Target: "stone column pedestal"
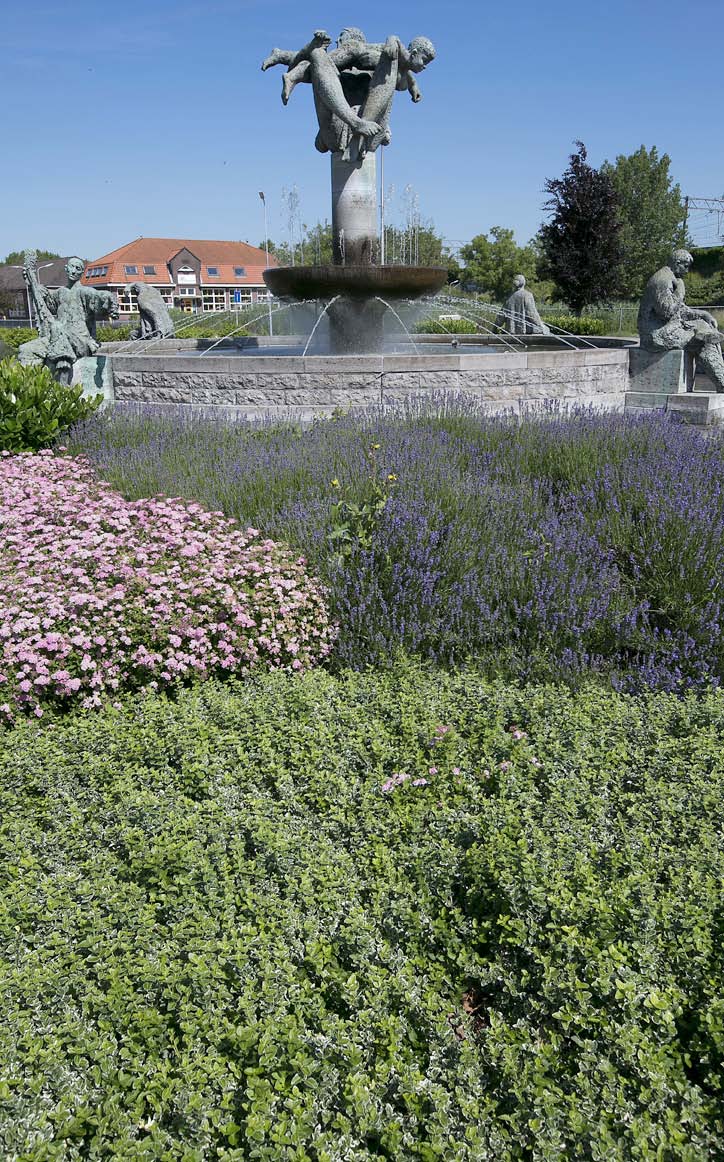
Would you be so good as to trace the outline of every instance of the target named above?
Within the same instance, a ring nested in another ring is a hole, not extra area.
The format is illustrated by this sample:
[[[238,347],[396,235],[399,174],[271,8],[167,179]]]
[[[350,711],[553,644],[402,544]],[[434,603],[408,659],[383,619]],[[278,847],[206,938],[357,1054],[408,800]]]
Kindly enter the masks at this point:
[[[384,316],[387,309],[386,305],[378,298],[358,298],[343,296],[329,304],[327,311],[329,322],[330,354],[367,354],[382,351],[384,336]]]
[[[369,265],[378,263],[377,187],[375,153],[369,153],[362,159],[346,160],[339,154],[333,153],[331,159],[333,253],[333,260],[336,265]]]
[[[640,348],[631,348],[629,355],[630,389],[637,392],[648,392],[668,394],[693,391],[694,367],[692,356],[683,350],[659,351],[650,351]]]
[[[82,384],[84,396],[94,396],[101,393],[104,398],[103,407],[114,402],[114,388],[112,366],[112,362],[105,354],[79,358],[73,365],[73,373],[72,384]]]

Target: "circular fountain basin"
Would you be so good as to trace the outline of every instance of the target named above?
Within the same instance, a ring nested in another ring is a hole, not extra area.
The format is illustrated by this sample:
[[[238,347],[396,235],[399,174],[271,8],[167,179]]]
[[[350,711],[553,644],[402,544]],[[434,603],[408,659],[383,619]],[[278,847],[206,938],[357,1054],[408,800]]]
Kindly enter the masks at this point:
[[[574,346],[552,350],[529,340],[516,346],[481,344],[476,336],[461,336],[457,348],[435,336],[416,336],[418,351],[359,355],[303,355],[298,336],[278,336],[246,341],[242,359],[233,341],[191,340],[166,340],[143,344],[141,352],[103,348],[100,355],[82,362],[89,363],[89,391],[98,391],[99,376],[105,371],[109,380],[109,397],[120,404],[187,405],[237,417],[305,421],[316,416],[333,415],[336,409],[395,406],[441,393],[478,402],[486,411],[520,415],[555,406],[558,410],[584,406],[600,410],[623,410],[629,383],[629,348],[624,340],[598,340],[598,346]]]
[[[448,272],[446,267],[422,267],[387,265],[330,265],[281,267],[269,268],[263,272],[265,283],[276,297],[298,299],[330,299],[338,295],[354,298],[368,298],[372,296],[395,299],[413,299],[438,292],[447,281]]]

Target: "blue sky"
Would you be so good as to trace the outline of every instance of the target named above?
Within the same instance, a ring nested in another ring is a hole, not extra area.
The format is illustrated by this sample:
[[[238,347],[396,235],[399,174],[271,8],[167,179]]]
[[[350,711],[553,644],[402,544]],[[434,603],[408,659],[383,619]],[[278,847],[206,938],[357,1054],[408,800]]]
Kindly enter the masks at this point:
[[[94,258],[140,235],[246,239],[257,244],[264,234],[259,189],[266,191],[271,237],[285,238],[288,218],[281,192],[296,185],[304,223],[329,217],[329,159],[314,151],[315,120],[310,86],[299,86],[286,110],[280,102],[281,68],[261,73],[260,62],[274,45],[296,49],[320,26],[335,36],[345,24],[360,24],[370,40],[425,35],[435,41],[438,57],[419,79],[424,98],[417,107],[398,93],[392,122],[393,142],[385,152],[385,187],[394,187],[389,217],[402,217],[404,187],[413,187],[422,214],[449,240],[465,240],[496,225],[511,226],[522,244],[541,223],[544,180],[561,174],[576,138],[585,141],[593,165],[646,145],[670,153],[674,177],[691,196],[720,196],[724,193],[722,35],[721,0],[608,1],[604,6],[581,0],[479,4],[462,0],[310,5],[286,0],[157,0],[152,4],[106,4],[93,0],[1,2],[5,46],[3,84],[4,163],[0,193],[0,256],[29,244]],[[701,241],[716,241],[716,223],[701,221]]]

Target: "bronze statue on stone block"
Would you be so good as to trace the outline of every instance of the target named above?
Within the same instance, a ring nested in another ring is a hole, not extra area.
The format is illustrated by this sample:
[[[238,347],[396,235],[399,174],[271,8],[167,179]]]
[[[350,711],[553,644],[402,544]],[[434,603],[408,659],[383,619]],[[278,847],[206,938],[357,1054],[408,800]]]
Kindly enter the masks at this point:
[[[39,281],[37,271],[37,257],[35,251],[25,251],[23,271],[34,306],[39,334],[37,338],[21,345],[18,350],[18,361],[25,366],[46,365],[58,383],[69,385],[72,381],[73,365],[78,359],[95,354],[99,347],[95,334],[96,320],[118,317],[118,307],[114,296],[109,292],[82,285],[80,281],[85,267],[83,260],[72,256],[66,264],[67,286],[52,290],[43,286]]]
[[[693,256],[687,250],[679,249],[672,253],[669,263],[656,272],[648,281],[641,300],[638,316],[638,328],[641,348],[651,351],[685,350],[694,357],[696,368],[711,380],[717,392],[724,392],[724,360],[721,347],[724,336],[719,330],[716,319],[706,310],[688,307],[685,303],[685,285],[683,279],[693,263]]]

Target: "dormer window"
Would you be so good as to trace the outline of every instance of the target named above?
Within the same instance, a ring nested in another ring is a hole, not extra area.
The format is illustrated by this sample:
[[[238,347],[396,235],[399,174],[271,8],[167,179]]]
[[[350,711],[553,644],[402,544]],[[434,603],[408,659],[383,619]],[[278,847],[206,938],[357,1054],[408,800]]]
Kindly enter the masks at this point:
[[[219,271],[218,267],[214,266],[207,266],[206,271],[207,269],[207,275],[211,277],[219,277]]]
[[[242,266],[234,266],[234,273],[235,277],[240,278],[244,278],[246,275],[246,268]]]
[[[125,275],[138,275],[138,269],[137,265],[124,265]]]
[[[156,269],[155,265],[143,265],[143,271],[144,275],[148,275],[152,276],[156,274]]]

